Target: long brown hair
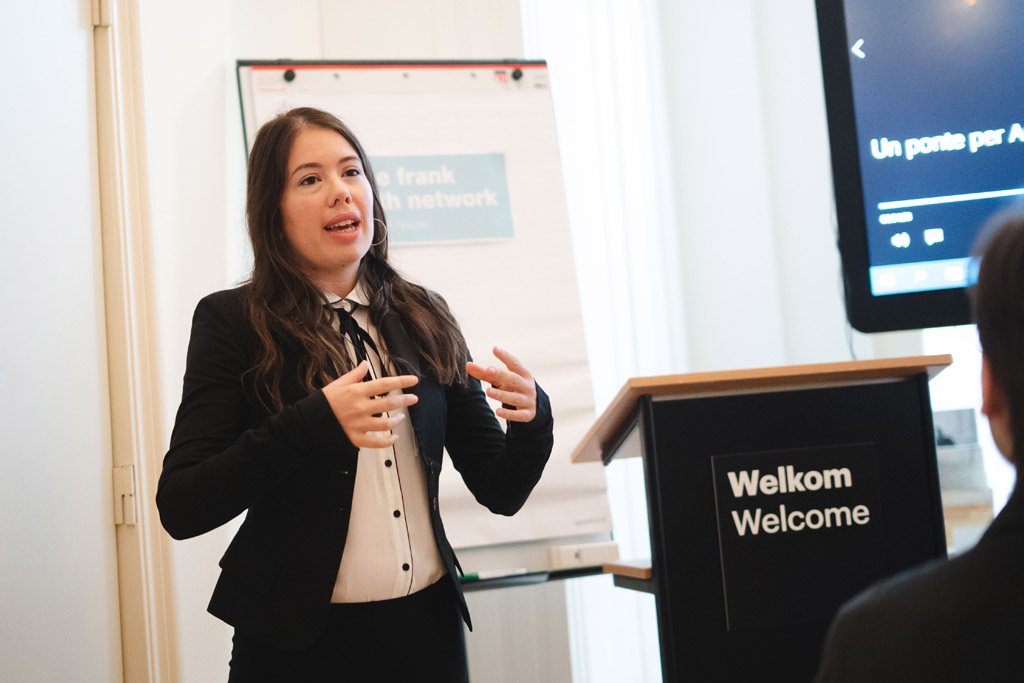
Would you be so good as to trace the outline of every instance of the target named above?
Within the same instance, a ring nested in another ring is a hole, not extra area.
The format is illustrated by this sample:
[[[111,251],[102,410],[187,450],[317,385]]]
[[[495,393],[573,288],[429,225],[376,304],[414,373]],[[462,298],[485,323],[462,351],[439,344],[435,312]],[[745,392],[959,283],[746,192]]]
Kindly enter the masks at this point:
[[[359,278],[369,298],[369,320],[380,329],[383,319],[395,314],[419,353],[422,371],[445,385],[465,381],[467,350],[457,322],[437,295],[403,278],[389,263],[387,223],[369,160],[354,133],[334,115],[315,108],[295,108],[276,117],[259,128],[249,156],[246,214],[254,261],[248,289],[247,311],[260,343],[259,359],[253,370],[257,392],[277,412],[283,407],[280,385],[283,368],[282,343],[294,347],[299,356],[299,380],[310,393],[351,368],[352,364],[331,325],[332,313],[325,308],[326,300],[320,288],[302,271],[284,233],[281,205],[292,144],[300,132],[308,128],[320,128],[337,132],[349,142],[358,155],[372,190],[374,222],[372,245],[360,263]],[[391,360],[404,372],[409,372],[408,360],[390,354]]]

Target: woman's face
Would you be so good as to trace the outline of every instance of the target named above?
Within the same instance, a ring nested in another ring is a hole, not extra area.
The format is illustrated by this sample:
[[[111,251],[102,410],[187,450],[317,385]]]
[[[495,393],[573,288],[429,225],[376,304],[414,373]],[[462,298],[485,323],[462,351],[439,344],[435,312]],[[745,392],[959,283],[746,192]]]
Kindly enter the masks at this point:
[[[307,276],[324,288],[345,297],[355,285],[360,262],[371,246],[374,220],[372,190],[355,149],[341,134],[329,129],[310,127],[301,131],[293,142],[287,165],[285,187],[281,201],[285,237],[293,250],[299,266]]]

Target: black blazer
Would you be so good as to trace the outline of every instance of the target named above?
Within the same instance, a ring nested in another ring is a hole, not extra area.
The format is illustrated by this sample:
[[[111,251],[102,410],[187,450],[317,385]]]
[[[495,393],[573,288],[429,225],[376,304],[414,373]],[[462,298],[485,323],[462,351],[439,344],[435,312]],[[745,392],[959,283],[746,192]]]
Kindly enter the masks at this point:
[[[1007,503],[974,548],[947,561],[935,561],[878,583],[844,605],[831,626],[818,676],[819,683],[863,682],[986,682],[1024,680],[1024,660],[1020,654],[1024,636],[1024,492],[1019,484]]]
[[[347,533],[358,454],[335,417],[322,391],[306,392],[298,381],[296,350],[284,345],[285,362],[280,387],[286,408],[273,416],[257,397],[249,370],[256,365],[257,339],[248,319],[244,287],[211,294],[199,302],[194,315],[181,399],[156,496],[162,524],[174,539],[184,539],[208,532],[247,511],[247,515],[220,562],[221,572],[208,611],[245,633],[281,649],[300,649],[313,643],[324,628]],[[391,353],[408,361],[420,379],[410,390],[420,398],[408,411],[426,473],[433,531],[466,624],[472,626],[456,573],[457,560],[445,535],[438,508],[438,484],[444,448],[476,499],[495,513],[510,515],[518,511],[539,479],[552,447],[552,417],[548,398],[538,386],[537,416],[529,423],[511,423],[504,434],[476,379],[465,385],[444,386],[418,372],[421,360],[395,316],[383,321],[379,331]]]

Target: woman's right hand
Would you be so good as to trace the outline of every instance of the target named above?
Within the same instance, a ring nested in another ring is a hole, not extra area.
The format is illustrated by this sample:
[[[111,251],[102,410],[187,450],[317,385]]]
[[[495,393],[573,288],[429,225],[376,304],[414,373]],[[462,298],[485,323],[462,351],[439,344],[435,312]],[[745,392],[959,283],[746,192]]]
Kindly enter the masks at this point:
[[[389,394],[393,391],[415,386],[419,379],[413,375],[405,375],[362,381],[368,370],[368,363],[364,360],[352,370],[326,385],[322,390],[336,417],[352,444],[359,448],[387,448],[397,440],[398,436],[392,433],[386,434],[405,417],[405,413],[398,413],[389,417],[385,414],[404,406],[410,406],[417,402],[418,397],[411,393]]]

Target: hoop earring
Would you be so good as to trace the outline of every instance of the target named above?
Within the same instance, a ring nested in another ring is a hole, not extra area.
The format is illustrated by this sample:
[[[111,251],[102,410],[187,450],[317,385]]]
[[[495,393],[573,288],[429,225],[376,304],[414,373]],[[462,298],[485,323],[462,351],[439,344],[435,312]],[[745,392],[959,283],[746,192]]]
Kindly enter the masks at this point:
[[[373,247],[379,246],[383,244],[387,241],[387,225],[381,219],[374,217],[374,222],[379,223],[383,231],[383,235],[378,242],[374,242],[370,245]]]

